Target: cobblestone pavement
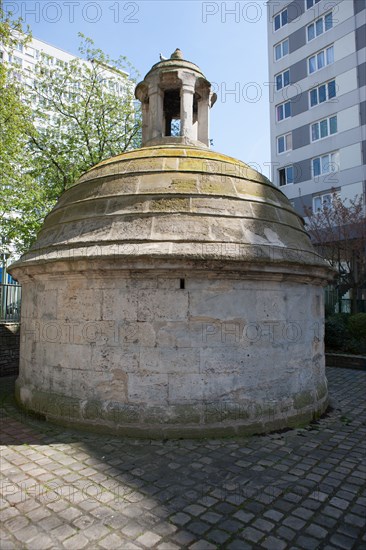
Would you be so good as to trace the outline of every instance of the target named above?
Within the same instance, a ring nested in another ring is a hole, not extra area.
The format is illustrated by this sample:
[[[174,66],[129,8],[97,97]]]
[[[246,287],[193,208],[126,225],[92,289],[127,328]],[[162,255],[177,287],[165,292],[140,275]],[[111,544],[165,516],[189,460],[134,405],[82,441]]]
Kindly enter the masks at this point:
[[[332,409],[324,418],[308,427],[265,436],[215,440],[146,441],[116,438],[63,429],[23,415],[12,402],[13,379],[2,379],[2,513],[1,550],[16,548],[35,550],[60,548],[73,549],[146,549],[173,550],[183,548],[207,550],[217,548],[234,549],[366,549],[365,510],[366,499],[365,480],[365,416],[366,372],[338,369],[328,369]]]

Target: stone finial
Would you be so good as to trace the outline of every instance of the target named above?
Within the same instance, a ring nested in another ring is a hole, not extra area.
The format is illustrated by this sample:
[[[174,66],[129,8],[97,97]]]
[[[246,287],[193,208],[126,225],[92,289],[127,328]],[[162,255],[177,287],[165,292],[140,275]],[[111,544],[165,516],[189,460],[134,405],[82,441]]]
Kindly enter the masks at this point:
[[[179,48],[175,48],[177,49],[171,54],[171,59],[183,59],[183,55],[181,50]]]

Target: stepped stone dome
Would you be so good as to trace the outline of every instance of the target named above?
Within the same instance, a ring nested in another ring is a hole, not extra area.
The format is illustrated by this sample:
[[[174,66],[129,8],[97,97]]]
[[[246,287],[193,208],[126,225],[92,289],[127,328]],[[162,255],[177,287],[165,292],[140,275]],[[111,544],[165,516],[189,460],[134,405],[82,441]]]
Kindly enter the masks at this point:
[[[42,267],[47,271],[59,268],[54,262],[64,260],[102,259],[124,257],[126,265],[135,258],[151,263],[155,260],[178,263],[181,260],[204,265],[204,261],[224,261],[220,269],[235,267],[246,270],[263,269],[262,263],[272,261],[265,270],[308,277],[310,265],[320,278],[326,277],[328,270],[322,258],[314,251],[301,219],[294,211],[283,193],[266,178],[242,162],[197,146],[166,145],[147,147],[117,156],[100,163],[83,175],[75,185],[64,193],[53,210],[47,217],[34,247],[12,269],[17,275],[20,268]]]
[[[34,246],[9,270],[23,285],[21,356],[17,392],[20,404],[55,421],[136,436],[181,437],[261,432],[305,422],[322,413],[327,405],[323,339],[323,287],[332,275],[329,267],[313,248],[300,216],[294,211],[285,195],[262,175],[243,162],[209,150],[209,112],[215,100],[209,83],[196,65],[183,59],[179,49],[170,58],[155,64],[135,91],[143,106],[143,147],[98,163],[63,194],[47,218]]]

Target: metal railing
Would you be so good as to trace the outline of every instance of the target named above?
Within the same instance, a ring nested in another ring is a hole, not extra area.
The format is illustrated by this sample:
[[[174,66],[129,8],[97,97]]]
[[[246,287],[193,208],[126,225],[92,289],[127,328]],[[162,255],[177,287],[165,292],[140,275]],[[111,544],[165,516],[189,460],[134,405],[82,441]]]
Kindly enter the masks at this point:
[[[329,313],[355,313],[366,312],[366,300],[358,299],[354,301],[348,298],[340,297],[337,289],[330,287],[325,287],[325,304],[328,309]],[[352,312],[352,308],[356,310]]]
[[[18,322],[20,319],[21,295],[21,285],[15,284],[6,284],[0,283],[0,322]]]
[[[364,300],[357,300],[353,303],[354,302],[350,299],[341,298],[340,302],[341,312],[344,313],[351,313],[352,311],[352,306],[354,305],[356,309],[355,313],[365,313],[366,311],[366,301]],[[339,305],[338,302],[335,306],[335,313],[339,313]]]

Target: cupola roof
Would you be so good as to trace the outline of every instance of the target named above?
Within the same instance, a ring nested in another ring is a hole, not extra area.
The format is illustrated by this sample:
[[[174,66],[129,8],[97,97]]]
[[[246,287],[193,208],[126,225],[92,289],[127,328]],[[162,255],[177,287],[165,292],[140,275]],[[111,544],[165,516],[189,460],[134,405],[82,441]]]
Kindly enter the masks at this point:
[[[175,266],[182,262],[193,267],[207,269],[215,265],[224,270],[238,269],[265,274],[276,272],[278,276],[310,276],[312,267],[319,279],[329,279],[330,268],[314,249],[305,230],[302,218],[294,211],[285,195],[265,177],[244,163],[209,149],[209,111],[215,100],[210,84],[196,65],[184,59],[178,48],[170,58],[154,65],[136,89],[136,96],[142,102],[144,127],[143,132],[143,147],[103,161],[88,171],[69,189],[64,192],[55,207],[47,217],[34,245],[10,270],[17,279],[25,272],[31,275],[32,270],[111,269],[115,266],[130,268],[152,268],[157,265]]]

